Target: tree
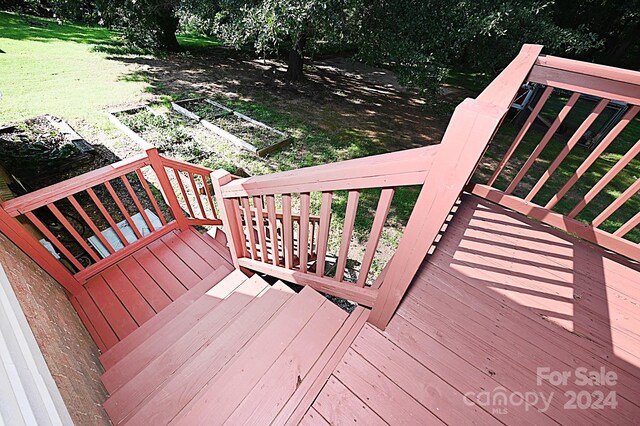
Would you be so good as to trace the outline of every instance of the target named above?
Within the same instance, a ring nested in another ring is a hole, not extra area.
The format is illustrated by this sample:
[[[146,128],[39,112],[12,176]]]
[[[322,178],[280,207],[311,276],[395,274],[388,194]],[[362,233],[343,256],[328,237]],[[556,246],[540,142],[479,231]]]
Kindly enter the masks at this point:
[[[238,48],[249,45],[253,47],[258,54],[278,53],[284,49],[288,54],[288,63],[286,77],[289,81],[300,81],[303,77],[305,54],[316,49],[321,44],[326,45],[346,42],[350,34],[349,27],[355,14],[357,2],[353,0],[261,0],[250,2],[235,0],[221,0],[220,5],[221,10],[217,19],[217,33],[228,43]]]
[[[602,42],[601,47],[594,51],[585,52],[581,55],[581,59],[594,60],[600,63],[640,70],[640,0],[584,0],[577,2],[573,0],[556,0],[557,24],[571,28],[584,28],[591,32],[595,33]]]
[[[122,0],[110,1],[104,0],[100,3],[99,8],[110,24],[120,28],[128,41],[137,46],[148,48],[172,51],[179,51],[180,47],[176,35],[179,24],[179,19],[177,12],[180,5],[180,0]]]

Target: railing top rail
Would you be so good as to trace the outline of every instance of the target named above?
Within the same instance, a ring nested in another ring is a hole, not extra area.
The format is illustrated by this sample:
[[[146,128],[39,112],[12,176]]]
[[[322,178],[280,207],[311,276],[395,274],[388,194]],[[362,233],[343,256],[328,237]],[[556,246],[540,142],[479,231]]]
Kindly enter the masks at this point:
[[[372,186],[379,187],[416,184],[422,183],[439,149],[439,145],[395,152],[305,168],[262,176],[234,180],[221,188],[222,194],[225,198],[296,192],[310,192],[314,191],[348,189],[350,186],[340,187],[349,181],[351,185],[359,185],[360,189]]]
[[[547,55],[540,55],[536,61],[535,65],[581,74],[629,83],[635,85],[640,85],[640,72],[626,69],[619,68],[598,64]]]
[[[203,166],[197,165],[183,161],[167,157],[160,156],[164,165],[173,168],[197,174],[206,175],[211,174],[214,170]]]
[[[526,79],[532,68],[532,64],[537,60],[543,47],[542,45],[537,45],[525,44],[518,55],[485,89],[476,99],[479,102],[497,106],[506,113],[510,108],[519,88]]]
[[[14,217],[34,210],[61,199],[123,175],[150,164],[146,155],[141,154],[115,163],[49,186],[5,202],[0,205],[9,214]]]

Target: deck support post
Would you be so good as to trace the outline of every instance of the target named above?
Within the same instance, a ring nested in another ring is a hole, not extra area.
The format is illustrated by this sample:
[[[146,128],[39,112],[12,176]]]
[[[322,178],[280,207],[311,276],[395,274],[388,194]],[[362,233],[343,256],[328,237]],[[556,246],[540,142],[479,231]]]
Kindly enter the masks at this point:
[[[181,230],[187,229],[189,225],[186,217],[179,203],[169,179],[161,157],[158,152],[157,148],[153,147],[146,150],[150,163],[157,177],[166,199],[172,214]]]
[[[233,200],[224,198],[222,192],[222,186],[232,181],[235,177],[225,170],[220,169],[211,173],[211,180],[214,190],[214,194],[218,205],[220,218],[222,222],[223,229],[227,237],[227,243],[229,247],[234,267],[240,268],[238,259],[244,255],[243,245],[245,239],[241,228],[241,224],[237,222],[237,215],[233,213],[234,209],[233,204]]]

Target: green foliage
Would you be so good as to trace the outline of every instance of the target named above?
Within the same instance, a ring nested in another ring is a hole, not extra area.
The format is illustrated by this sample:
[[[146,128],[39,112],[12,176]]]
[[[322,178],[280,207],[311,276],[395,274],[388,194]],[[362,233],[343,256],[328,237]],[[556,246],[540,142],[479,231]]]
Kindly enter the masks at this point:
[[[296,66],[302,74],[302,56],[328,46],[343,45],[347,44],[351,38],[351,25],[354,21],[358,5],[357,0],[333,0],[329,1],[311,0],[267,0],[252,2],[236,0],[221,0],[220,11],[215,22],[215,32],[229,44],[237,48],[251,46],[259,55],[264,56],[284,50],[295,53],[301,59],[297,65],[290,62],[289,66]]]
[[[435,91],[452,66],[462,66],[493,75],[510,61],[524,43],[544,43],[546,53],[576,54],[596,46],[595,37],[581,28],[571,29],[562,28],[554,23],[553,1],[511,0],[450,1],[438,0],[383,0],[363,5],[360,36],[357,41],[359,58],[367,62],[389,66],[397,71],[402,83]]]

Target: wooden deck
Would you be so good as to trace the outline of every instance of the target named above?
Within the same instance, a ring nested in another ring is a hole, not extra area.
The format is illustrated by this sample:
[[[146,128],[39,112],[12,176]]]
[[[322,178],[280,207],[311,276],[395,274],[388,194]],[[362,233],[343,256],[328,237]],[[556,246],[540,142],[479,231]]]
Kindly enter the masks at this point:
[[[384,332],[366,324],[338,364],[303,419],[303,424],[469,424],[640,424],[640,339],[639,332],[640,267],[622,258],[474,196],[465,196],[434,252],[424,263],[395,315]],[[597,392],[615,391],[617,407],[566,409],[565,403],[571,404],[569,391],[594,393],[589,402],[596,403]],[[577,383],[576,368],[616,373],[615,385],[590,386]],[[566,385],[537,380],[538,368],[570,373]],[[503,405],[501,396],[509,397],[514,398]]]
[[[71,298],[72,303],[97,345],[103,352],[112,347],[173,302],[204,281],[198,294],[202,294],[231,272],[232,266],[228,250],[225,246],[207,234],[202,235],[192,227],[184,231],[173,231],[130,255],[90,279],[79,294]]]

